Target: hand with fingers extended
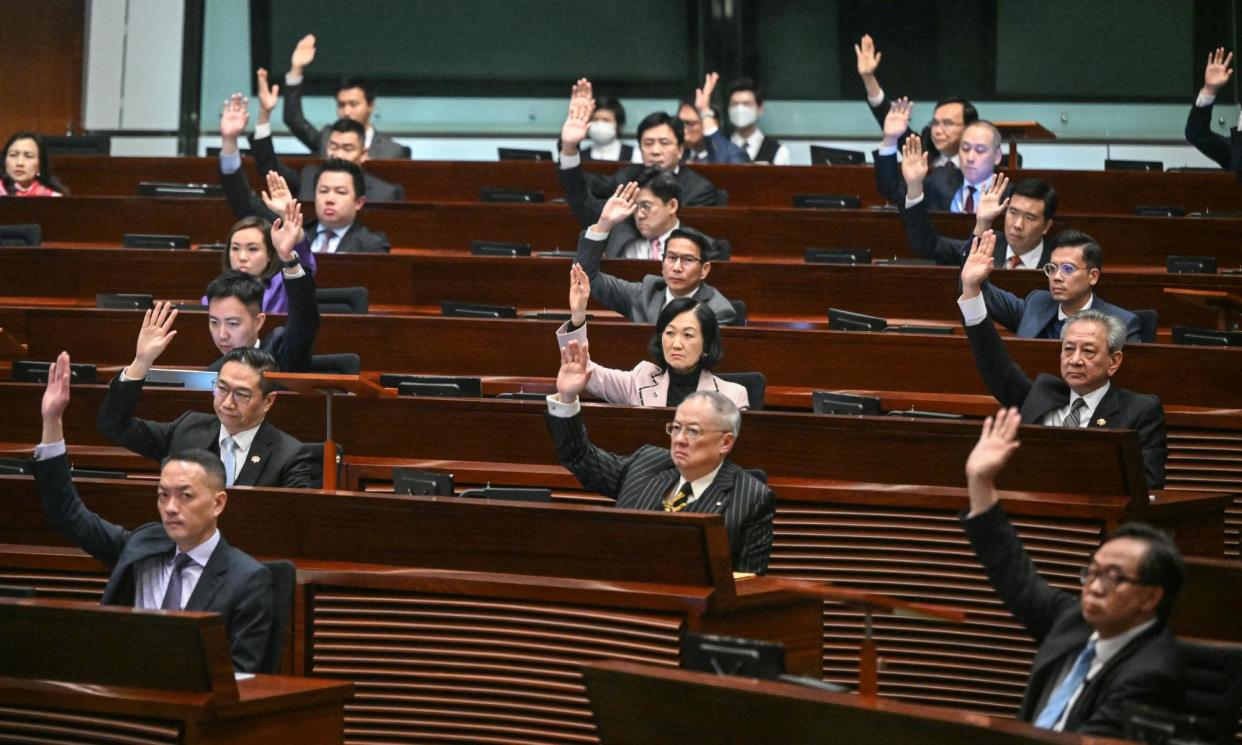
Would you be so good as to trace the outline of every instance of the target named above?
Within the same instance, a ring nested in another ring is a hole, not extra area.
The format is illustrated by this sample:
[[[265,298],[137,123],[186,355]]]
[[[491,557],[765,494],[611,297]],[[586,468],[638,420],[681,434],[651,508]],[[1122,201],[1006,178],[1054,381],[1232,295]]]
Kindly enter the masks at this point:
[[[1208,54],[1204,77],[1203,93],[1214,97],[1218,92],[1231,78],[1233,71],[1230,67],[1232,60],[1232,52],[1226,54],[1224,47],[1220,47]]]
[[[882,54],[876,49],[873,39],[868,35],[864,35],[858,44],[854,45],[856,56],[858,74],[864,79],[875,76]]]
[[[137,340],[135,358],[124,372],[128,379],[143,379],[153,364],[166,349],[178,332],[172,328],[178,313],[171,302],[157,302],[153,309],[147,310]]]
[[[1010,183],[1008,177],[1002,173],[998,173],[987,188],[981,192],[980,199],[976,213],[976,227],[975,234],[980,235],[984,231],[991,227],[996,218],[1003,215],[1011,200],[1005,195]]]
[[[225,101],[222,109],[220,121],[220,128],[222,143],[222,153],[237,152],[237,140],[245,131],[249,120],[248,105],[248,99],[238,91]]]
[[[994,268],[993,256],[996,243],[996,237],[994,231],[988,230],[984,234],[973,239],[970,251],[961,269],[962,299],[969,299],[980,294],[982,284],[987,280]]]
[[[269,123],[271,114],[278,102],[280,89],[279,85],[269,85],[268,72],[265,68],[259,68],[256,72],[257,91],[260,108],[258,123],[263,124]]]
[[[297,203],[289,188],[285,179],[277,171],[269,171],[266,177],[267,189],[261,192],[262,200],[269,210],[278,215],[284,214],[287,206],[290,202]]]
[[[928,157],[922,146],[921,138],[917,135],[912,135],[905,140],[902,149],[901,171],[907,186],[907,199],[916,199],[923,194],[923,184],[929,170]]]
[[[1002,408],[992,417],[988,417],[984,422],[979,440],[968,457],[965,468],[971,505],[970,515],[974,516],[987,511],[996,503],[995,480],[1020,445],[1017,435],[1022,420],[1018,408]]]
[[[719,80],[719,74],[715,72],[706,74],[703,86],[695,90],[694,106],[697,112],[701,112],[711,109],[712,96]]]
[[[592,374],[587,342],[570,341],[566,346],[561,349],[561,364],[556,381],[558,396],[563,403],[572,403],[576,401],[581,391],[585,388]]]
[[[271,231],[272,242],[281,261],[286,263],[298,258],[294,248],[304,238],[301,204],[295,199],[289,199],[285,203],[282,215],[274,221]]]
[[[295,77],[303,77],[305,68],[313,62],[316,52],[316,37],[312,34],[308,34],[300,39],[291,55],[290,68],[289,74]]]
[[[637,197],[639,189],[637,182],[632,181],[618,186],[614,194],[605,204],[597,221],[592,230],[599,233],[611,232],[612,228],[628,219],[637,210]]]
[[[566,119],[561,132],[562,154],[571,156],[578,153],[578,146],[586,136],[591,117],[595,108],[595,102],[593,96],[591,83],[583,77],[575,83],[572,90]]]
[[[570,278],[569,305],[571,313],[571,325],[576,328],[582,326],[586,321],[586,310],[590,294],[590,279],[579,263],[575,262],[571,268]]]
[[[64,439],[62,421],[64,412],[69,404],[70,396],[71,363],[69,353],[62,351],[55,362],[49,368],[48,382],[41,402],[41,413],[43,425],[42,443],[50,444]]]
[[[882,147],[896,147],[899,140],[908,129],[913,107],[913,103],[904,97],[893,102],[888,113],[884,119]]]

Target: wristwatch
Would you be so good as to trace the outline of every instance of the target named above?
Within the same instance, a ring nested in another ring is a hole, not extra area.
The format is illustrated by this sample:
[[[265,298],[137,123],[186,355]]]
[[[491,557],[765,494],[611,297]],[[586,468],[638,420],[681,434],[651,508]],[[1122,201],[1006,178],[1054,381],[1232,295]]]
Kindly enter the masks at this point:
[[[292,269],[300,266],[300,258],[296,254],[293,258],[287,261],[282,261],[281,264],[284,269]]]

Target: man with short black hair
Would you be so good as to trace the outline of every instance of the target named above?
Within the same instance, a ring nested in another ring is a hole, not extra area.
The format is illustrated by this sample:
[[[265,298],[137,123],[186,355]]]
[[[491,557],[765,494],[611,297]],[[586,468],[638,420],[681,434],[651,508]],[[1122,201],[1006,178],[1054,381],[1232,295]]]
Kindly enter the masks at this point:
[[[338,118],[355,120],[364,128],[362,145],[372,159],[410,159],[412,150],[375,131],[371,123],[375,107],[376,93],[373,85],[369,80],[359,77],[346,77],[340,83],[335,94]],[[303,115],[302,97],[305,68],[313,62],[316,52],[316,37],[309,33],[299,41],[291,56],[290,68],[285,78],[285,95],[284,122],[292,134],[314,153],[321,152],[329,157],[333,157],[328,148],[329,129],[317,130]]]
[[[313,476],[310,453],[302,444],[266,421],[266,415],[275,401],[274,385],[264,374],[278,368],[271,354],[247,344],[230,349],[218,363],[218,378],[213,391],[214,415],[189,411],[169,424],[135,418],[133,414],[149,370],[177,333],[171,329],[177,313],[167,302],[147,312],[138,339],[135,359],[113,380],[97,415],[97,429],[112,441],[144,457],[160,460],[177,451],[198,448],[214,453],[229,470],[225,484],[295,487],[311,487]]]
[[[759,129],[758,122],[764,112],[764,98],[762,90],[751,78],[745,77],[733,81],[729,87],[727,95],[728,117],[735,130],[731,138],[732,143],[745,150],[751,162],[781,166],[790,165],[790,154],[788,148],[777,139],[766,135]]]
[[[1079,595],[1054,588],[1040,575],[1001,505],[995,487],[996,478],[1019,445],[1017,435],[1023,418],[1016,409],[1003,409],[984,423],[982,434],[965,467],[971,507],[963,516],[963,526],[992,586],[1013,615],[1039,643],[1018,717],[1044,729],[1116,737],[1124,736],[1130,710],[1139,705],[1177,710],[1183,696],[1182,668],[1168,620],[1184,576],[1184,564],[1173,541],[1161,531],[1140,523],[1126,523],[1109,535],[1081,570]]]
[[[1239,129],[1242,125],[1242,115],[1238,121],[1238,126],[1231,128],[1229,138],[1212,131],[1213,106],[1220,89],[1226,85],[1232,76],[1232,52],[1227,54],[1222,46],[1213,52],[1209,52],[1204,74],[1204,83],[1188,115],[1185,130],[1185,138],[1200,152],[1226,170],[1236,170],[1242,179],[1242,172],[1238,150],[1242,145],[1242,134]]]
[[[736,312],[729,300],[704,281],[711,270],[713,245],[710,238],[690,228],[680,227],[671,231],[662,245],[661,276],[647,275],[639,282],[625,281],[602,271],[601,263],[612,229],[626,221],[639,210],[639,187],[636,181],[617,188],[613,197],[607,201],[597,223],[583,233],[579,241],[576,259],[589,278],[592,296],[601,304],[635,322],[654,323],[664,305],[677,297],[693,297],[709,307],[723,325],[736,320]]]
[[[720,77],[715,72],[707,74],[703,87],[696,89],[692,98],[682,100],[678,110],[678,117],[683,125],[685,137],[682,161],[689,163],[748,163],[752,160],[744,149],[725,137],[720,127],[717,115],[711,104],[711,97]]]
[[[957,166],[952,168],[944,167],[933,169],[926,179],[925,190],[929,209],[972,214],[976,212],[981,195],[987,190],[1002,159],[1002,137],[995,125],[985,120],[977,120],[964,128],[959,141]],[[885,120],[883,140],[874,154],[876,180],[879,193],[891,202],[900,206],[904,204],[907,192],[897,161],[898,142],[907,136],[913,104],[904,98],[893,103]]]
[[[218,529],[218,519],[227,504],[225,472],[219,459],[200,449],[175,450],[162,461],[156,502],[162,522],[145,524],[131,531],[106,521],[83,504],[72,483],[62,420],[70,399],[70,357],[63,351],[52,367],[42,402],[42,437],[34,456],[33,469],[48,523],[112,571],[100,603],[156,610],[213,612],[220,614],[229,638],[231,659],[237,672],[257,672],[271,640],[274,593],[270,571],[243,552],[228,545]]]

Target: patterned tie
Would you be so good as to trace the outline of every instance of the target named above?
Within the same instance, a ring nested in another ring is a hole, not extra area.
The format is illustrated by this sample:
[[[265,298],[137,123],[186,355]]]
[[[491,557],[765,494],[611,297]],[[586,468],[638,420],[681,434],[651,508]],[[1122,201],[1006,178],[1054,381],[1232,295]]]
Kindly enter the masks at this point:
[[[1073,668],[1048,699],[1047,703],[1034,722],[1034,726],[1047,729],[1053,727],[1062,717],[1072,695],[1084,681],[1095,654],[1095,640],[1093,639],[1086,646],[1075,661]]]
[[[968,185],[963,206],[963,213],[975,213],[975,208],[974,195],[977,189],[972,185]]]
[[[1022,267],[1022,261],[1019,255],[1015,254],[1008,260],[1007,265],[1007,269],[1018,269]]]
[[[1081,412],[1085,409],[1087,405],[1084,399],[1080,397],[1074,401],[1069,412],[1064,419],[1061,426],[1067,428],[1078,428],[1080,425],[1080,420]]]
[[[226,486],[231,486],[234,484],[235,476],[236,441],[231,437],[227,437],[221,442],[222,452],[222,460],[226,474]]]
[[[671,499],[666,499],[663,504],[663,508],[665,512],[680,512],[688,505],[689,499],[693,493],[691,483],[686,481],[678,491]]]
[[[662,260],[663,257],[661,251],[661,238],[653,238],[651,241],[651,258],[657,260]]]
[[[164,610],[182,610],[182,570],[193,561],[187,553],[177,553],[174,561],[173,570],[160,608]]]

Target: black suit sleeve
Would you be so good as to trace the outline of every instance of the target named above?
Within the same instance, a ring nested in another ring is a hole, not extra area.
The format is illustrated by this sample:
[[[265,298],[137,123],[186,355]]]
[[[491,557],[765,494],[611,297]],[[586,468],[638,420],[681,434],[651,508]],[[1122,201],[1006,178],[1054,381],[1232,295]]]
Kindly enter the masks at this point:
[[[1167,437],[1162,405],[1155,396],[1145,396],[1144,398],[1155,399],[1154,406],[1144,406],[1134,427],[1138,433],[1149,489],[1163,489],[1166,482],[1165,468],[1168,455]]]
[[[558,168],[558,180],[566,195],[566,200],[573,212],[578,218],[583,228],[588,228],[598,220],[607,199],[596,196],[595,190],[606,193],[610,196],[615,191],[617,183],[615,177],[599,181],[592,187],[587,176],[580,165],[572,168],[564,169]]]
[[[1189,112],[1185,128],[1185,139],[1200,152],[1227,170],[1231,168],[1234,160],[1235,149],[1229,140],[1211,130],[1212,105],[1206,106],[1192,106]]]
[[[740,551],[734,553],[734,571],[765,574],[768,566],[773,540],[773,524],[775,508],[775,496],[771,489],[760,482],[754,481],[763,490],[754,502],[754,509],[746,516],[742,534]]]
[[[271,572],[260,564],[258,570],[250,573],[243,586],[234,596],[236,603],[230,610],[227,626],[227,631],[230,641],[230,652],[234,668],[242,672],[258,672],[271,639],[274,619],[273,602],[273,586]]]
[[[226,200],[235,215],[238,219],[254,216],[261,217],[270,221],[277,217],[251,189],[249,182],[245,174],[244,162],[242,167],[231,173],[220,172],[220,177]]]
[[[107,521],[85,507],[73,486],[67,455],[33,462],[34,474],[48,523],[93,557],[112,568],[118,562],[130,532]]]
[[[309,149],[312,154],[319,154],[322,149],[322,134],[304,117],[302,102],[303,84],[290,85],[286,83],[283,95],[284,100],[283,121],[292,134]]]
[[[309,451],[305,445],[301,445],[293,458],[282,471],[280,486],[288,488],[313,488],[315,465]]]
[[[321,318],[315,295],[315,283],[310,274],[304,270],[303,276],[295,278],[285,277],[284,282],[288,298],[288,320],[279,347],[275,352],[279,370],[283,372],[306,372],[310,370],[312,352]]]
[[[585,425],[580,414],[570,417],[558,417],[548,413],[545,418],[555,444],[559,462],[574,474],[585,489],[599,493],[615,500],[620,493],[632,456],[624,457],[603,450],[590,442]]]
[[[1022,369],[1013,361],[993,323],[987,318],[980,323],[965,328],[979,374],[992,395],[1005,407],[1021,407],[1029,394],[1033,384]]]
[[[903,223],[909,245],[918,256],[932,260],[941,265],[959,266],[963,263],[965,248],[969,247],[969,241],[963,241],[947,238],[940,234],[932,222],[925,197],[920,202],[901,211]]]
[[[873,154],[877,190],[884,199],[900,208],[904,208],[906,193],[906,185],[901,175],[896,154],[881,155],[877,149]],[[928,201],[926,195],[924,201]]]
[[[271,136],[262,138],[251,138],[250,142],[257,172],[261,184],[266,184],[266,174],[270,171],[275,171],[285,179],[291,194],[300,194],[301,186],[301,174],[281,163],[276,154]]]
[[[135,418],[133,412],[144,385],[144,380],[121,380],[119,374],[112,382],[97,414],[96,428],[111,441],[141,456],[158,461],[169,455],[173,434],[185,418],[186,413],[170,424]]]

